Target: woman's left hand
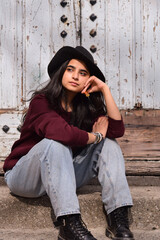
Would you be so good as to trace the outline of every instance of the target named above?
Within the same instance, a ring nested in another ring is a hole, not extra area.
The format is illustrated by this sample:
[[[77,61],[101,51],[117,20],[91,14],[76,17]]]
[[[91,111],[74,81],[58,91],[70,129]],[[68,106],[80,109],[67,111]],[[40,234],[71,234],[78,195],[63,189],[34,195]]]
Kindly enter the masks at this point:
[[[102,91],[103,88],[106,87],[106,84],[101,80],[94,76],[91,76],[87,81],[85,84],[84,88],[81,93],[84,94],[85,92],[90,93],[95,92]]]
[[[99,132],[103,135],[103,139],[105,137],[108,129],[108,123],[109,125],[108,118],[105,116],[101,116],[101,118],[100,116],[94,124],[92,128],[92,132]]]
[[[84,86],[84,88],[81,92],[82,94],[86,94],[86,97],[88,97],[90,93],[97,92],[101,92],[103,94],[107,110],[107,112],[108,116],[116,120],[122,120],[121,115],[117,106],[113,98],[109,88],[107,84],[96,77],[95,76],[91,76],[86,82]]]

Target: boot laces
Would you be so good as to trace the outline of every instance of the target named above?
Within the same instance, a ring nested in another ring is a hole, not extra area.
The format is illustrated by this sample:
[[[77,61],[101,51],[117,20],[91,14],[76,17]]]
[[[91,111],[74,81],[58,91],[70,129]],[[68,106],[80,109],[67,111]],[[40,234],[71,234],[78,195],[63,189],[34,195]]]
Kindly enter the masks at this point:
[[[128,213],[127,209],[123,208],[118,208],[120,209],[116,209],[114,212],[115,221],[117,226],[117,227],[122,226],[129,228],[129,224]]]
[[[75,219],[75,221],[72,221],[69,223],[71,230],[74,234],[75,235],[78,237],[82,237],[80,238],[83,239],[83,236],[88,235],[92,236],[90,232],[91,231],[88,231],[86,224],[85,224],[80,216],[79,217],[78,219]]]

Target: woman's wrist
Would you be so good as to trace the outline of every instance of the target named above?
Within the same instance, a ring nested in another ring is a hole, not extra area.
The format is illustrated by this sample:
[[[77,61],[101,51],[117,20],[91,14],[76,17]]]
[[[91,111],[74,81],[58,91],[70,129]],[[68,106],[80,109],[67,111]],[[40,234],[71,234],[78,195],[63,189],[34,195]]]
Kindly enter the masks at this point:
[[[101,91],[103,95],[107,92],[110,91],[110,90],[107,84],[105,83],[102,89],[101,90]]]
[[[94,142],[94,144],[97,144],[102,141],[103,138],[103,134],[99,132],[92,132],[92,134],[96,136],[96,138]]]
[[[89,133],[88,131],[88,140],[87,144],[93,144],[91,143],[96,144],[97,144],[102,141],[102,140],[104,137],[102,133],[98,132],[91,132]]]
[[[88,132],[88,140],[87,144],[91,144],[95,142],[96,138],[96,136],[92,133]]]

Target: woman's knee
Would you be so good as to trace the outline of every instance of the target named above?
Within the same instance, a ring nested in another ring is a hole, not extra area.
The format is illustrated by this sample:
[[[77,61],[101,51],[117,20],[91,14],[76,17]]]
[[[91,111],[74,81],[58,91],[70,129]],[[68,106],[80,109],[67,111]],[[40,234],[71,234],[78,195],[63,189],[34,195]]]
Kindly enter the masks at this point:
[[[29,171],[27,170],[24,165],[24,169],[21,169],[21,171],[15,167],[11,170],[5,174],[5,180],[8,187],[13,194],[19,196],[23,197],[34,198],[39,197],[45,194],[45,190],[43,185],[41,181],[40,174],[37,176],[36,172],[34,175],[32,172],[32,175],[27,173]]]
[[[31,154],[39,155],[39,159],[40,158],[47,155],[51,153],[52,157],[58,155],[59,155],[59,153],[65,154],[70,153],[68,154],[72,154],[70,147],[66,146],[59,142],[51,139],[45,138],[42,140],[31,149]]]
[[[111,139],[107,138],[104,140],[103,148],[106,148],[112,151],[116,149],[121,150],[119,145],[115,139]]]
[[[101,170],[103,171],[106,169],[110,172],[109,175],[123,174],[124,176],[125,167],[124,162],[124,158],[120,147],[116,140],[109,139],[105,139],[105,140],[98,163],[100,167],[101,165]]]
[[[109,158],[116,159],[113,161],[120,161],[120,160],[124,161],[123,155],[121,149],[119,145],[115,139],[110,139],[106,138],[104,142],[103,147],[101,153],[101,157],[102,155],[104,159],[105,157],[105,159],[109,157]]]

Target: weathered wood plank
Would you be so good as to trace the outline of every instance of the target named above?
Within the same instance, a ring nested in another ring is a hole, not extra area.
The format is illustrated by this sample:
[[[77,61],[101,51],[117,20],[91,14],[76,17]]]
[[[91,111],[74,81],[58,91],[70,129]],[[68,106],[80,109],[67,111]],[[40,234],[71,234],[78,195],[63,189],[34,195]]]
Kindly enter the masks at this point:
[[[20,134],[20,133],[17,129],[21,123],[21,115],[22,115],[20,111],[16,112],[12,111],[14,112],[11,112],[0,114],[0,151],[0,160],[4,160],[9,153],[10,153],[11,149],[12,146],[15,141],[19,138]],[[3,129],[4,126],[8,126],[9,128],[7,132],[4,132]]]
[[[149,162],[145,161],[137,162],[135,161],[131,162],[129,161],[125,163],[126,169],[126,175],[129,176],[160,176],[160,161],[156,162]],[[0,161],[0,176],[2,176],[4,175],[3,168],[4,161]]]
[[[133,175],[131,176],[127,175],[127,180],[129,185],[132,186],[160,186],[160,176],[139,176],[135,175],[137,176]]]
[[[135,40],[135,50],[133,58],[133,62],[135,69],[134,68],[135,74],[134,82],[135,86],[135,104],[133,105],[137,104],[137,106],[143,105],[142,104],[142,14],[141,5],[141,1],[134,1],[134,6],[133,17],[134,21],[133,28]]]
[[[50,43],[49,38],[50,40],[50,15],[49,17],[50,10],[49,5],[49,1],[40,1],[24,0],[23,3],[23,90],[24,88],[23,97],[24,99],[28,99],[30,95],[28,95],[29,91],[34,90],[42,83],[48,79],[47,73],[46,68],[47,70],[47,63],[49,62],[50,56],[49,47]]]
[[[81,40],[81,44],[89,50],[93,48],[96,48],[95,52],[90,52],[94,55],[95,62],[100,68],[105,75],[105,23],[105,1],[101,0],[97,1],[96,5],[91,6],[90,1],[81,0],[81,33],[82,31]],[[91,16],[94,15],[95,19],[93,21],[91,17]]]
[[[160,111],[158,110],[151,110],[147,111],[143,110],[134,110],[130,111],[122,111],[122,114],[126,127],[125,135],[122,138],[118,139],[118,141],[122,149],[125,158],[132,160],[130,159],[136,160],[134,159],[145,160],[143,159],[150,160],[159,160],[160,158]]]
[[[125,123],[126,125],[145,126],[160,126],[160,110],[148,109],[140,109],[138,110],[134,109],[132,110],[121,110],[122,115]]]
[[[152,110],[148,111],[142,110],[133,110],[131,111],[121,111],[124,121],[126,125],[126,130],[125,134],[122,138],[118,139],[118,141],[122,149],[122,151],[126,160],[135,161],[151,160],[155,160],[160,161],[160,110]],[[3,160],[9,153],[12,145],[15,140],[18,139],[20,133],[18,132],[17,127],[19,126],[21,119],[21,114],[12,112],[11,113],[1,114],[0,119],[1,124],[0,127],[0,141],[1,139],[0,156]],[[6,134],[2,129],[3,125],[8,125],[10,129]],[[150,164],[148,161],[148,165]],[[148,171],[148,169],[145,170]]]
[[[80,24],[80,10],[79,6],[78,1],[68,1],[66,6],[64,7],[61,6],[60,1],[55,1],[23,0],[24,12],[24,24],[23,53],[23,64],[24,96],[25,100],[28,95],[27,95],[31,90],[35,89],[42,83],[48,80],[47,67],[49,62],[53,56],[61,47],[65,45],[69,45],[74,46],[79,45],[80,42],[78,33]],[[64,16],[68,19],[64,22],[60,18]],[[63,37],[62,32],[65,31],[67,35]]]
[[[133,108],[135,104],[135,83],[134,85],[135,79],[135,47],[133,25],[134,27],[134,19],[130,17],[133,16],[134,5],[133,1],[119,1],[106,1],[106,31],[105,35],[106,39],[106,80],[110,88],[116,102],[121,109]]]
[[[22,20],[21,1],[17,1],[1,0],[0,13],[1,30],[0,39],[0,90],[1,88],[0,95],[0,109],[12,109],[19,108],[21,104],[21,88],[22,66],[22,30],[21,32],[22,26]]]
[[[154,127],[149,127],[148,129],[143,127],[134,127],[131,129],[126,129],[126,131],[124,137],[120,140],[120,144],[125,157],[127,158],[131,157],[134,158],[145,159],[160,158],[160,140],[159,142],[160,136],[160,128]]]
[[[134,7],[133,1],[132,1],[120,0],[122,1],[118,1],[118,22],[116,23],[118,26],[118,30],[117,28],[118,33],[119,49],[119,59],[116,60],[119,61],[119,67],[118,65],[119,71],[119,108],[124,109],[129,108],[133,108],[134,104],[134,98],[135,92],[134,85],[135,77],[134,64],[133,57],[135,53],[134,52],[134,45],[135,43],[133,39],[134,39],[133,25],[134,25],[133,19],[131,17],[133,14],[133,5]],[[113,2],[112,0],[112,4],[114,4]],[[112,83],[111,81],[111,85],[112,87]],[[111,17],[114,18],[114,16]]]
[[[120,100],[119,95],[120,97],[119,86],[120,86],[119,65],[120,54],[119,49],[119,10],[118,1],[105,1],[107,2],[106,9],[106,81],[110,88],[115,100],[119,107],[120,103]]]
[[[160,106],[160,93],[159,95],[160,89],[159,78],[160,60],[159,55],[160,51],[159,44],[160,28],[158,27],[159,25],[160,11],[160,1],[158,0],[143,0],[142,3],[142,17],[141,15],[142,23],[142,40],[141,42],[143,51],[142,52],[143,63],[142,76],[142,95],[143,103],[142,103],[144,108],[159,108]]]
[[[129,161],[127,162],[126,163],[126,174],[130,176],[134,175],[141,176],[160,176],[160,161],[155,161],[157,162],[151,161],[141,161],[137,162],[135,161],[131,162]]]
[[[80,35],[81,37],[80,28],[80,24],[81,26],[80,20],[81,16],[80,11],[80,1],[78,0],[71,0],[66,2],[68,3],[63,8],[60,3],[62,1],[49,1],[51,5],[51,21],[50,25],[51,29],[51,48],[53,53],[54,53],[60,48],[63,46],[67,46],[68,45],[74,47],[78,45],[80,45]],[[64,16],[67,19],[63,22],[60,18]],[[64,30],[66,34],[63,38],[62,33]]]

